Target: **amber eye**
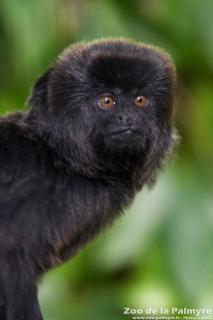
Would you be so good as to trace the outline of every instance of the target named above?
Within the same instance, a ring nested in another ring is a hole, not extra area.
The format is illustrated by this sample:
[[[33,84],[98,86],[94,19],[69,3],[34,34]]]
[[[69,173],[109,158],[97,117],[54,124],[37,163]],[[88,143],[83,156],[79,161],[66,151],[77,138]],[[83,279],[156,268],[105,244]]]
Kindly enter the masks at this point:
[[[110,109],[114,106],[115,102],[115,100],[112,96],[108,95],[102,95],[104,96],[100,96],[98,99],[98,102],[97,103],[100,108],[105,110]]]
[[[148,103],[148,98],[144,96],[137,96],[134,101],[134,102],[136,106],[141,108],[146,106]]]

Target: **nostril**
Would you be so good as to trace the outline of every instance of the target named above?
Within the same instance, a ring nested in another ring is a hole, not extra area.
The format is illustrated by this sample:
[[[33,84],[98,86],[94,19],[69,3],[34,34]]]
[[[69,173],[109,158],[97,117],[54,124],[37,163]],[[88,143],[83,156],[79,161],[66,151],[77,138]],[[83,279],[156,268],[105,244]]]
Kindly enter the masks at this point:
[[[118,122],[122,122],[123,121],[123,117],[121,116],[118,117]]]

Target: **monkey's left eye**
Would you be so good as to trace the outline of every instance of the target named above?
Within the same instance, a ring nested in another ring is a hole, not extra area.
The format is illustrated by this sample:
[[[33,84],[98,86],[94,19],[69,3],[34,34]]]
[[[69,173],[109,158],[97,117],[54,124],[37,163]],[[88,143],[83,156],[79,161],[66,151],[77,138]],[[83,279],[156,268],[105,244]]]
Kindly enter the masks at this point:
[[[110,109],[114,106],[116,101],[115,100],[111,95],[103,95],[98,98],[97,104],[99,107],[100,108],[104,110]]]
[[[148,102],[148,98],[145,96],[138,96],[134,99],[134,103],[136,106],[141,108],[147,106]]]

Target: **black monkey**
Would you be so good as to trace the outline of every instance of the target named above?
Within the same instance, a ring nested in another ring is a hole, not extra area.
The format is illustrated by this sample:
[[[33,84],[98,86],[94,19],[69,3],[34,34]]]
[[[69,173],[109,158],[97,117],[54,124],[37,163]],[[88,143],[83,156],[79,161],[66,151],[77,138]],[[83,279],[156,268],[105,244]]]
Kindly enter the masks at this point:
[[[174,143],[173,124],[173,105],[175,93],[175,70],[170,56],[155,47],[120,39],[109,39],[87,43],[80,43],[65,50],[55,63],[36,83],[29,100],[30,109],[26,112],[19,112],[0,118],[0,307],[0,320],[38,320],[42,318],[37,299],[37,279],[46,271],[70,258],[105,226],[110,224],[134,198],[135,194],[146,184],[151,185],[155,180],[156,173]]]

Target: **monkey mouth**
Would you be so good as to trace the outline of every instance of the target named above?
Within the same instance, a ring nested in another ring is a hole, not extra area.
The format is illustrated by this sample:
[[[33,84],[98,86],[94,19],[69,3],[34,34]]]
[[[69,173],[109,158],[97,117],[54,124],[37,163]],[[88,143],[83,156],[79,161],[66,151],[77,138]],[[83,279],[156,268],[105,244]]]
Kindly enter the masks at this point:
[[[141,139],[143,133],[141,129],[137,127],[123,127],[121,128],[117,128],[116,130],[112,130],[109,134],[108,136],[110,140],[120,142],[124,141],[123,142],[131,140],[136,140]]]

